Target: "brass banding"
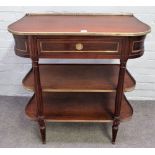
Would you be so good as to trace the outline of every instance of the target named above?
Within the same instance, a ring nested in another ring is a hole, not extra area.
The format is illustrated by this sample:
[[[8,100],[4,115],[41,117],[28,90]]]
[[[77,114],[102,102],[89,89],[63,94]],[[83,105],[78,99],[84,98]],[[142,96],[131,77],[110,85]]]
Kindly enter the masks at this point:
[[[8,28],[8,31],[16,35],[63,35],[78,36],[140,36],[145,35],[151,32],[151,29],[147,30],[148,31],[138,32],[128,32],[130,33],[124,32],[82,32],[84,33],[78,32],[28,32],[16,31]]]
[[[62,15],[69,16],[67,15],[78,16],[80,15],[81,17],[81,15],[86,16],[84,15],[91,16],[101,16],[105,15],[108,16],[106,15],[112,16],[110,15],[125,16],[133,16],[133,13],[124,12],[120,13],[95,13],[89,12],[85,13],[73,12],[67,12],[63,13],[59,12],[55,12],[41,13],[37,13],[33,12],[35,13],[26,13],[26,16],[30,16],[45,15],[50,15],[57,16]]]

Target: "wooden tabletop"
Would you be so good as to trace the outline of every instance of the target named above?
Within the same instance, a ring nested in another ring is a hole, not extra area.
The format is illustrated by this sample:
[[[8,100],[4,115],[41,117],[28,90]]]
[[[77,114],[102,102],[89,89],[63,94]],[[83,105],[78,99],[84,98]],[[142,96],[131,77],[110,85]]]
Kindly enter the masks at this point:
[[[8,30],[12,33],[18,35],[88,35],[119,36],[139,36],[144,35],[150,32],[150,27],[140,21],[135,17],[131,14],[52,14],[48,13],[50,14],[27,14],[22,18],[14,23],[8,26]]]

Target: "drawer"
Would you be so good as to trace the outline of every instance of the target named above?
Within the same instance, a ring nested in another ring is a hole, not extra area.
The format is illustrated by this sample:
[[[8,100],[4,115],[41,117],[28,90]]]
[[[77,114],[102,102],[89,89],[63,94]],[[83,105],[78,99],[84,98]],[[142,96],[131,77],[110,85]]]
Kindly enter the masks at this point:
[[[63,57],[66,58],[68,57],[73,58],[94,58],[101,57],[102,59],[102,55],[120,55],[121,47],[121,41],[116,39],[115,40],[101,39],[72,39],[68,38],[70,39],[37,39],[37,43],[39,54],[42,57],[46,56],[51,57],[61,58],[61,54],[63,54]]]
[[[64,51],[69,52],[119,52],[119,43],[118,41],[112,42],[114,41],[104,41],[98,40],[100,41],[86,40],[66,40],[62,41],[58,40],[39,40],[39,48],[41,52],[66,52]]]

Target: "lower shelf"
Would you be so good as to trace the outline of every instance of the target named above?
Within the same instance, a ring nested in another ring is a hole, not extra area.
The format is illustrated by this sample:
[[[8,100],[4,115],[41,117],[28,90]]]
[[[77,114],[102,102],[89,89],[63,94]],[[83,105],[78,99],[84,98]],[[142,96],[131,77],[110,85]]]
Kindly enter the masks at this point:
[[[56,92],[58,93],[43,93],[44,111],[45,120],[51,122],[111,122],[113,119],[114,107],[115,103],[114,102],[116,93],[73,93],[75,92],[69,93],[65,92],[61,93]],[[121,121],[124,120],[128,119],[132,116],[133,112],[133,110],[131,106],[128,102],[125,96],[124,96],[122,101],[121,114]],[[26,107],[25,111],[26,111],[27,116],[31,118],[32,120],[36,120],[37,115],[36,110],[37,112],[37,108],[34,96],[33,96]]]

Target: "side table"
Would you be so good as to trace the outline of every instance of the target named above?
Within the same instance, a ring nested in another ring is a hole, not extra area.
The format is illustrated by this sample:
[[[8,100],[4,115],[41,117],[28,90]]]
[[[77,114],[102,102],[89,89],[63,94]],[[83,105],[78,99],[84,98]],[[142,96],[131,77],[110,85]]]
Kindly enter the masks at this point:
[[[23,18],[8,26],[8,30],[12,33],[15,41],[15,52],[18,56],[30,58],[32,61],[32,68],[28,73],[23,80],[23,86],[29,90],[34,91],[34,94],[27,105],[25,110],[26,114],[29,118],[38,122],[43,144],[46,142],[46,122],[112,122],[112,143],[115,143],[118,127],[121,121],[128,120],[133,115],[133,110],[124,94],[124,92],[133,90],[136,82],[126,68],[126,66],[128,59],[137,58],[143,55],[144,51],[144,41],[146,34],[150,32],[150,27],[140,21],[131,14],[49,14],[34,14],[26,14]],[[48,59],[53,59],[57,58],[62,59],[119,59],[121,64],[43,64],[39,63],[39,59]]]

